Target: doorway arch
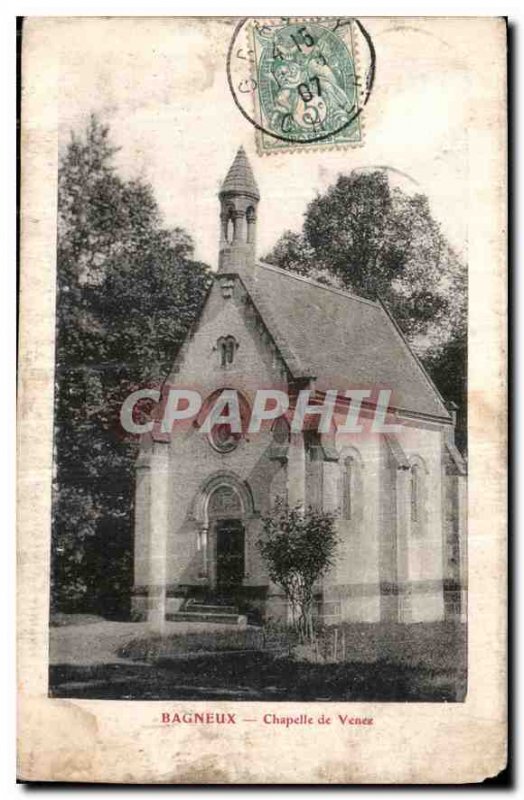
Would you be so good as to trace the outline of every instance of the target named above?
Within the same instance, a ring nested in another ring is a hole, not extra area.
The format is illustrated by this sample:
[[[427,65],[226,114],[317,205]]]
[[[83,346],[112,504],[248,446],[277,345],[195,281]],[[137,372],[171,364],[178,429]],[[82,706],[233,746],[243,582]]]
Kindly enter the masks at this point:
[[[232,472],[221,471],[209,477],[204,483],[196,499],[194,515],[198,523],[199,540],[198,547],[202,554],[203,571],[212,589],[224,593],[233,592],[242,586],[248,567],[247,525],[254,512],[252,495],[248,485]]]

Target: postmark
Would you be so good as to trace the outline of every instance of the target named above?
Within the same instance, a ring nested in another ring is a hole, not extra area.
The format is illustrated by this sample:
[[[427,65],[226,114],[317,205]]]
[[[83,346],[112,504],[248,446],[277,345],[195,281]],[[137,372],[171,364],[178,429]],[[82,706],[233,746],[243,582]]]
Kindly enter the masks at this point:
[[[375,50],[370,36],[360,21],[352,18],[320,18],[299,18],[243,19],[237,25],[230,44],[227,60],[227,77],[233,99],[242,115],[255,127],[259,152],[267,153],[309,148],[359,145],[362,141],[362,113],[372,93],[376,67]]]

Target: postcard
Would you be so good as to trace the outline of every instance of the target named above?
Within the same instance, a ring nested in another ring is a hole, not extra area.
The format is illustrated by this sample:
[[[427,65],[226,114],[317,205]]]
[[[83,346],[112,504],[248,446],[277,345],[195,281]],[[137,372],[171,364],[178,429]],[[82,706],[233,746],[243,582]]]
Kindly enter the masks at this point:
[[[455,784],[481,782],[505,769],[507,748],[506,661],[507,174],[506,21],[495,17],[256,17],[203,17],[26,17],[22,29],[20,365],[18,435],[18,536],[19,780],[40,781],[178,784]]]

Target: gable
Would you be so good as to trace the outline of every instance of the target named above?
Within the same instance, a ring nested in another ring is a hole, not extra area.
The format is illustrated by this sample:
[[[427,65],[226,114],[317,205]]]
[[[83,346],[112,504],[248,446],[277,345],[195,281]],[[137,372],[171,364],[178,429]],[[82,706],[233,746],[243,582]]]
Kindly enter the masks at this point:
[[[272,338],[263,319],[238,276],[216,275],[199,317],[178,353],[167,382],[209,391],[213,387],[235,386],[255,389],[260,386],[286,383],[290,375],[289,368]],[[223,342],[234,342],[234,356],[231,363],[223,365],[220,349]]]
[[[169,381],[191,385],[264,387],[285,384],[291,379],[314,378],[318,389],[391,389],[391,407],[413,414],[450,421],[450,417],[442,398],[384,306],[379,303],[323,286],[270,265],[259,263],[252,272],[220,273],[216,276],[198,320],[177,355]],[[225,368],[220,363],[218,348],[220,339],[232,336],[238,345],[233,363]]]

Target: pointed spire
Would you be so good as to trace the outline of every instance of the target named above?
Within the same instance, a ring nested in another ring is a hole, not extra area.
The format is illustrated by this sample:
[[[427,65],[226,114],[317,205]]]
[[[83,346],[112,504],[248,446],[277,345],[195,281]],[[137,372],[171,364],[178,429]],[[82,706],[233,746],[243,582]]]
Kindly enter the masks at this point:
[[[231,193],[247,195],[257,200],[261,199],[249,160],[242,145],[238,150],[234,160],[221,187],[220,194]]]

